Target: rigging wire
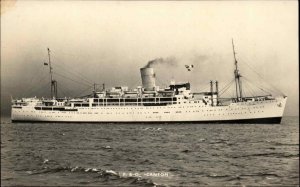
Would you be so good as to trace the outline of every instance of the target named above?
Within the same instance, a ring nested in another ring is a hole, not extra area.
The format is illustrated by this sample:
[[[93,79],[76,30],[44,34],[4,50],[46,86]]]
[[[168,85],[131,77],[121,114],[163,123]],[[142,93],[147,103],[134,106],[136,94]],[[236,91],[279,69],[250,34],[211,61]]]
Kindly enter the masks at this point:
[[[251,88],[248,83],[245,79],[241,80],[243,81],[243,96],[245,97],[250,96],[254,96],[252,92]]]
[[[67,79],[62,79],[64,80],[59,81],[63,83],[60,85],[65,85],[63,87],[68,94],[70,96],[74,96],[74,94],[71,94],[75,92],[74,89],[71,89],[67,86],[71,84],[67,83],[64,84],[64,82],[65,80],[68,81],[70,80]],[[91,87],[90,84],[89,86],[85,86],[84,88]],[[80,86],[82,86],[81,83]]]
[[[252,85],[254,84],[250,83],[252,82],[248,80],[249,79],[244,78],[243,81],[244,85],[245,83],[245,88],[249,89],[251,93],[252,96],[255,96],[255,92],[257,92],[253,89],[258,87]]]
[[[66,95],[72,96],[74,94],[70,94],[73,92],[66,86],[64,86],[65,92],[68,94]]]
[[[74,90],[72,91],[66,86],[63,87],[65,90],[64,94],[67,95],[72,96],[70,97],[75,97],[75,95],[78,95],[73,93],[76,92]],[[89,89],[92,87],[90,86],[86,87],[84,87],[85,90],[85,88]],[[60,91],[64,92],[63,91],[62,88]],[[66,85],[68,85],[67,83]],[[61,88],[60,86],[59,88]],[[73,94],[71,94],[72,92]]]
[[[230,90],[228,89],[232,87],[230,86],[229,86],[224,90],[223,91],[223,92],[218,95],[220,96],[224,94],[228,92],[226,91]],[[233,90],[233,89],[232,88],[232,90]]]
[[[89,84],[93,84],[92,81],[88,80],[85,78],[78,76],[81,74],[77,74],[70,71],[66,69],[66,68],[59,64],[54,63],[54,65],[56,65],[60,67],[62,70],[63,68],[65,73],[66,72],[72,75],[77,77],[79,79]]]
[[[244,97],[254,97],[255,95],[252,88],[251,87],[247,81],[243,81],[244,87],[243,86],[244,95],[243,93]]]
[[[226,94],[226,92],[231,86],[235,80],[234,79],[232,80],[225,86],[219,91],[219,96],[223,95],[225,92]]]
[[[207,86],[198,92],[203,92],[203,91],[208,89],[210,86],[209,84],[208,86]]]
[[[81,78],[80,77],[81,81],[75,80],[59,73],[55,72],[53,72],[53,74],[58,75],[60,77],[64,78],[64,79],[72,81],[82,86],[83,85],[87,86],[89,88],[91,87],[91,83],[89,81],[87,84],[87,81]],[[68,94],[69,93],[71,92],[69,88],[66,86],[63,87],[67,90]],[[59,92],[64,92],[62,93],[66,95],[66,93],[61,89],[60,88],[62,87],[57,88],[61,91]],[[40,79],[39,83],[43,81],[44,80],[45,80],[46,77],[45,77],[42,79]],[[75,74],[70,72],[68,73],[72,74],[77,75]],[[72,95],[74,94],[70,94],[68,95]]]
[[[244,88],[249,88],[248,89],[248,90],[251,96],[254,97],[255,95],[255,93],[248,81],[245,80],[245,79],[243,80]],[[243,89],[245,90],[247,89]]]
[[[83,89],[88,88],[79,94],[77,94],[75,95],[80,95],[91,88],[92,86],[93,85],[88,85],[84,83],[81,84],[80,82],[74,80],[64,76],[57,73],[53,73],[56,74],[65,78],[66,79],[70,80],[77,83],[81,85],[83,84],[87,86]],[[76,94],[71,94],[69,95],[73,95],[73,96]],[[79,96],[74,96],[76,97],[77,97]],[[66,88],[68,87],[63,87]]]
[[[89,88],[83,91],[79,94],[76,96],[74,97],[84,97],[79,95],[81,95],[87,91],[88,90],[92,88],[90,86]],[[91,94],[90,93],[90,95],[91,95]]]
[[[44,90],[45,86],[49,86],[50,83],[49,82],[45,85],[41,87],[36,87],[36,85],[38,85],[44,81],[45,81],[45,79],[49,77],[45,76],[41,77],[43,78],[39,78],[41,74],[42,75],[47,75],[40,70],[42,70],[44,66],[42,66],[36,71],[38,72],[34,73],[29,82],[30,85],[33,85],[30,87],[29,85],[23,93],[22,95],[26,96],[26,95],[30,94],[30,95],[34,93],[32,92],[38,92],[43,88]],[[59,66],[60,68],[66,70],[63,72],[66,72],[72,75],[76,76],[76,78],[80,79],[80,81],[72,79],[66,76],[56,72],[52,72],[55,74],[66,79],[74,82],[79,84],[80,85],[84,85],[88,86],[89,89],[93,83],[87,78],[78,72],[77,73],[79,74],[77,74],[66,69],[66,68],[59,64],[54,63],[55,66]],[[58,89],[66,95],[66,93],[59,87]],[[68,89],[67,92],[71,91],[65,86],[63,87],[66,89]],[[38,77],[36,80],[35,77]],[[36,82],[34,85],[33,82]]]
[[[67,86],[69,84],[59,84],[61,85],[65,85],[63,86],[59,86],[58,84],[57,88],[58,86],[58,89],[62,89],[60,88],[63,87],[64,93],[68,93],[64,95],[69,95],[69,96],[73,94],[69,94],[73,92],[71,91],[70,90]],[[60,81],[60,83],[62,82],[64,81]],[[63,90],[61,90],[61,91],[62,91]]]
[[[254,72],[259,76],[260,79],[261,77],[261,80],[270,85],[274,90],[278,92],[282,95],[286,95],[278,89],[272,84],[266,81],[256,70],[247,63],[244,61],[242,62],[245,64]]]
[[[54,64],[59,66],[64,69],[66,69],[64,70],[76,76],[80,77],[80,78],[85,80],[86,81],[90,83],[92,83],[94,82],[85,76],[86,75],[81,74],[81,72],[73,70],[74,72],[68,70],[68,69],[72,69],[73,68],[68,67],[65,63],[64,65],[66,66],[61,65],[60,63],[55,63],[54,61]],[[53,58],[57,59],[56,57]],[[55,61],[57,62],[57,60]]]
[[[82,84],[83,84],[90,87],[92,85],[90,85],[86,83],[80,82],[73,79],[67,77],[58,73],[54,72],[53,73],[59,76],[72,81],[77,83],[81,85]]]
[[[271,92],[267,92],[265,89],[268,89],[266,88],[264,89],[256,85],[254,85],[251,81],[246,78],[243,79],[249,82],[248,83],[254,87],[255,87],[264,92],[264,93],[271,94],[272,90],[269,90]]]
[[[223,92],[221,91],[224,90],[227,86],[231,85],[234,80],[235,79],[232,80],[227,82],[223,88],[219,90],[219,92]]]
[[[60,92],[66,97],[67,94],[63,91],[63,88],[62,90],[59,86],[58,89],[59,93]],[[58,98],[59,98],[59,97],[58,96]]]

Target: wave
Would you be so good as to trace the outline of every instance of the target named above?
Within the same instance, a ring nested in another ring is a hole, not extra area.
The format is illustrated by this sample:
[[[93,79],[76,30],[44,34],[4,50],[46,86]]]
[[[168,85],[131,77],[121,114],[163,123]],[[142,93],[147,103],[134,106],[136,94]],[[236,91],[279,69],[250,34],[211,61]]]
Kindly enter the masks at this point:
[[[146,164],[151,165],[155,164],[155,163],[147,159],[144,160],[139,163],[142,164]]]
[[[281,177],[279,175],[272,173],[256,173],[252,174],[243,174],[238,176],[244,177],[243,176],[247,177],[250,176],[250,177],[257,176],[272,177]]]
[[[186,149],[180,152],[187,153],[191,152],[191,150],[190,150]]]
[[[246,177],[267,177],[265,178],[271,177],[280,178],[280,176],[276,174],[272,173],[258,173],[248,174],[232,175],[219,175],[212,173],[214,174],[207,175],[207,177],[214,178],[228,178],[224,180],[229,181],[231,181],[240,180]]]
[[[211,145],[217,144],[215,145],[221,144],[225,144],[229,146],[235,145],[235,143],[228,141],[230,140],[222,139],[217,139],[219,140],[209,141],[208,144],[213,144]]]
[[[286,143],[278,142],[274,141],[266,140],[266,142],[272,144],[272,145],[281,146],[299,146],[299,143]]]
[[[149,127],[145,127],[147,128],[142,128],[142,130],[149,131],[159,131],[163,129],[159,127],[160,128]]]
[[[235,156],[230,156],[228,157],[235,158],[251,157],[257,157],[264,156],[268,157],[266,156],[279,157],[290,158],[295,157],[299,157],[299,154],[295,154],[283,153],[258,153],[254,154],[243,155]]]
[[[122,176],[119,172],[112,170],[105,170],[97,168],[90,167],[72,166],[64,166],[60,165],[56,162],[53,160],[47,159],[43,159],[45,160],[41,163],[42,167],[38,170],[29,171],[25,172],[30,175],[48,174],[52,173],[65,172],[87,174],[89,174],[96,178],[101,179],[103,179],[99,181],[102,182],[106,185],[111,185],[113,186],[117,184],[120,185],[141,186],[165,187],[164,185],[160,185],[155,183],[150,179],[143,178],[134,176],[130,176],[126,177]],[[90,182],[82,181],[79,183],[81,184],[89,183]]]
[[[232,177],[229,175],[220,175],[212,173],[212,174],[207,175],[207,177],[216,178],[223,178]]]

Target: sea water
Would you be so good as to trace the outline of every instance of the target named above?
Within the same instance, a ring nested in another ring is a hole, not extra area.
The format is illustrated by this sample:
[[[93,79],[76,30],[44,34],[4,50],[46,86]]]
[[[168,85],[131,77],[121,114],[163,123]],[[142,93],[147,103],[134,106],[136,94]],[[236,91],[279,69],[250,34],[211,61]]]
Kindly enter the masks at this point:
[[[1,182],[3,186],[17,185],[62,186],[183,186],[194,186],[211,185],[215,186],[234,185],[267,185],[271,186],[280,185],[299,185],[299,117],[284,117],[281,124],[126,124],[68,123],[11,123],[9,118],[2,118],[1,123]]]

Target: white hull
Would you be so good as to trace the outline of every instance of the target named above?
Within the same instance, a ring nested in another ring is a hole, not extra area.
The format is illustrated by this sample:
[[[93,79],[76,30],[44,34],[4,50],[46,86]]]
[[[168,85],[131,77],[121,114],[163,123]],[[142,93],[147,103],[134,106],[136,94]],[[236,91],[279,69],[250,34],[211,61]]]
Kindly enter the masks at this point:
[[[79,107],[77,111],[61,111],[37,110],[32,106],[22,106],[22,108],[12,108],[11,119],[14,121],[33,121],[40,122],[38,121],[51,122],[209,122],[216,122],[237,121],[261,119],[281,119],[283,114],[287,98],[288,97],[279,97],[274,100],[244,102],[232,103],[227,106],[211,106],[200,103],[196,103],[192,101],[184,104],[177,104],[165,106],[118,106],[84,107]]]

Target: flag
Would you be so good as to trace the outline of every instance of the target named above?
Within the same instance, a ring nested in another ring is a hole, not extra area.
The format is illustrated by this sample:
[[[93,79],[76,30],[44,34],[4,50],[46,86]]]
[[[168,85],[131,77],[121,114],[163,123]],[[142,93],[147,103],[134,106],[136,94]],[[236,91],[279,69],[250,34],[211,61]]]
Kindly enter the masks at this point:
[[[189,72],[190,71],[192,70],[194,66],[192,65],[185,65],[185,66]]]
[[[44,65],[48,66],[47,65],[49,64],[45,62],[44,61]]]

